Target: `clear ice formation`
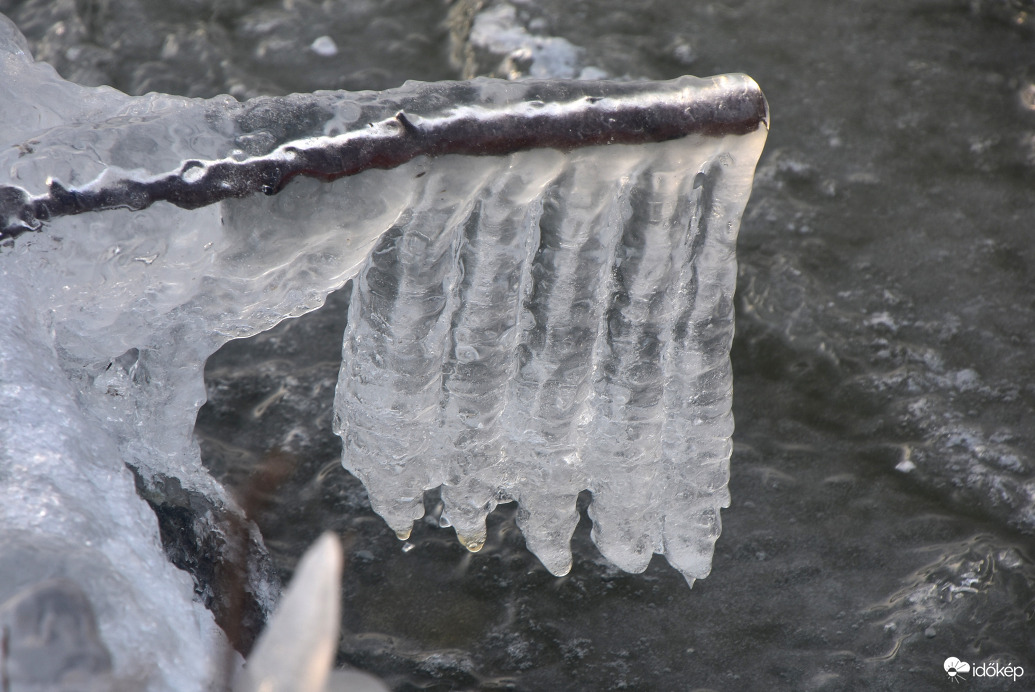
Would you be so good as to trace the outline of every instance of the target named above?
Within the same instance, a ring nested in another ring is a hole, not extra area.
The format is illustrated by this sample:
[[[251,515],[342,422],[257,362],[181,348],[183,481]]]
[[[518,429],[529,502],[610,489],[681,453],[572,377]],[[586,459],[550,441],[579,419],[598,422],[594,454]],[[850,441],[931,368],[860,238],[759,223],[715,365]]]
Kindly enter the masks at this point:
[[[720,527],[719,508],[728,506],[727,478],[732,428],[729,350],[732,337],[736,231],[764,134],[762,129],[750,136],[718,138],[689,137],[659,144],[578,149],[568,154],[541,149],[504,158],[443,159],[426,168],[398,217],[379,240],[355,280],[336,398],[336,428],[345,440],[344,463],[367,486],[373,506],[402,538],[423,513],[422,491],[441,486],[445,517],[468,548],[476,551],[485,542],[485,517],[500,502],[516,500],[527,545],[555,575],[571,568],[570,538],[577,523],[576,497],[583,488],[592,491],[593,539],[605,557],[625,571],[643,572],[654,553],[661,553],[690,580],[707,576]]]
[[[274,198],[235,200],[256,186],[273,193],[295,175],[282,169],[303,158],[302,174],[336,177],[318,166],[349,168],[348,160],[312,161],[336,138],[390,136],[461,114],[478,124],[505,106],[551,112],[566,106],[529,99],[530,85],[484,81],[443,88],[417,84],[384,94],[298,96],[275,103],[201,102],[153,95],[134,100],[106,91],[117,104],[101,128],[57,127],[5,154],[22,190],[45,183],[31,214],[6,216],[56,223],[49,239],[32,241],[7,252],[8,260],[25,253],[63,267],[57,274],[82,273],[79,295],[58,300],[78,314],[58,326],[71,357],[90,334],[103,333],[106,349],[75,360],[104,364],[137,348],[125,376],[156,370],[155,353],[169,349],[168,333],[157,339],[155,319],[196,336],[180,369],[197,369],[224,340],[254,333],[313,308],[358,270],[336,401],[336,428],[345,441],[344,465],[365,482],[375,508],[402,537],[423,511],[422,492],[442,485],[446,517],[472,551],[484,543],[486,514],[499,502],[517,500],[528,546],[555,575],[569,571],[576,495],[592,490],[593,537],[603,554],[622,569],[639,573],[655,553],[663,554],[690,580],[708,575],[726,489],[732,427],[729,349],[732,336],[736,232],[767,129],[763,117],[744,132],[693,134],[659,142],[559,149],[537,148],[494,156],[422,155],[422,149],[397,156],[402,165],[324,184],[302,179]],[[708,92],[758,93],[748,77],[726,76],[709,80],[684,79],[656,88],[692,102]],[[167,207],[70,221],[57,216],[101,207],[143,208],[164,199],[189,208],[225,198],[224,204],[181,213]],[[567,101],[629,99],[630,86],[593,83],[600,95],[568,94]],[[283,118],[323,118],[321,136],[298,131],[286,145]],[[240,132],[265,114],[281,131]],[[107,369],[89,382],[93,389],[115,376]],[[653,95],[633,95],[649,108]],[[161,192],[174,182],[187,191]],[[90,227],[65,230],[59,221]]]
[[[485,516],[497,503],[516,499],[529,548],[557,575],[570,569],[576,494],[591,489],[595,540],[606,557],[625,570],[641,571],[657,551],[691,580],[707,575],[727,493],[736,233],[768,127],[768,113],[757,84],[740,75],[659,83],[519,82],[412,83],[386,93],[323,93],[239,102],[229,97],[201,100],[153,94],[133,98],[109,88],[85,88],[63,81],[49,66],[33,62],[16,28],[0,16],[0,231],[16,238],[0,239],[0,577],[0,603],[27,580],[72,577],[95,606],[100,634],[113,653],[113,675],[147,689],[201,689],[222,636],[192,594],[192,580],[165,560],[154,516],[136,493],[135,481],[232,508],[233,502],[203,468],[191,430],[205,395],[202,366],[221,345],[317,308],[328,293],[355,279],[336,405],[336,427],[344,439],[344,464],[365,482],[375,508],[401,536],[421,513],[421,492],[442,485],[447,518],[472,550],[483,543]],[[349,156],[368,156],[367,163],[352,171]],[[28,545],[47,549],[29,561]]]

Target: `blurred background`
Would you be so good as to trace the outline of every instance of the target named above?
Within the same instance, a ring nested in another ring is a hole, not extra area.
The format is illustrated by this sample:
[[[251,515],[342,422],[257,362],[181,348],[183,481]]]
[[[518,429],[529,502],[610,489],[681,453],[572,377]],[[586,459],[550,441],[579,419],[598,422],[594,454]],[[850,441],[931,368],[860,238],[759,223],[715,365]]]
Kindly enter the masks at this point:
[[[427,515],[405,544],[370,510],[362,485],[340,468],[340,440],[330,432],[348,290],[332,295],[324,308],[249,340],[229,343],[207,365],[208,399],[197,428],[207,466],[247,501],[285,580],[305,547],[325,528],[339,531],[348,544],[340,661],[381,675],[395,690],[690,690],[694,689],[939,690],[951,684],[941,664],[947,657],[1025,667],[1022,679],[969,677],[973,689],[1018,690],[1035,687],[1035,242],[1035,3],[1030,0],[725,0],[456,0],[0,0],[0,11],[15,20],[39,58],[76,83],[207,97],[226,92],[240,99],[322,89],[385,89],[409,80],[536,76],[636,79],[746,72],[759,81],[771,104],[772,128],[740,234],[731,494],[710,577],[690,588],[660,557],[641,575],[624,574],[603,561],[591,543],[585,514],[575,537],[575,567],[567,578],[554,578],[526,551],[510,504],[491,515],[489,541],[479,554],[469,554],[439,522],[435,494],[427,497]]]

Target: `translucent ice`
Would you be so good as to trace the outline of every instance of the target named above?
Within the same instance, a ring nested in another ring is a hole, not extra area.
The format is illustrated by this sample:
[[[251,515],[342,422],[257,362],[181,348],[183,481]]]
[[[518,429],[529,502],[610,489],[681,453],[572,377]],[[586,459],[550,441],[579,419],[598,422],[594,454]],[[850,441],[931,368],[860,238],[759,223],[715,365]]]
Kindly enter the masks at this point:
[[[336,400],[336,429],[345,440],[344,465],[365,482],[375,508],[402,537],[423,512],[422,491],[442,485],[446,517],[472,551],[484,544],[486,515],[499,501],[518,500],[527,544],[554,574],[571,568],[570,538],[577,521],[574,498],[584,488],[593,491],[594,538],[604,555],[628,571],[643,571],[654,553],[664,554],[690,581],[708,574],[721,508],[727,505],[731,388],[729,362],[737,228],[766,132],[764,102],[748,78],[731,76],[653,85],[476,82],[410,87],[385,94],[303,96],[206,112],[207,129],[235,130],[259,111],[324,119],[324,134],[281,143],[269,132],[259,153],[189,161],[164,174],[144,175],[109,168],[93,181],[74,187],[52,180],[45,194],[11,193],[18,203],[5,222],[12,232],[36,227],[49,218],[107,208],[145,209],[164,200],[190,209],[226,199],[204,266],[209,283],[186,303],[205,336],[184,346],[193,361],[223,336],[245,336],[312,307],[364,262],[355,285]],[[331,185],[297,183],[268,203],[232,200],[260,190],[272,195],[300,174],[328,179],[356,175]],[[176,251],[203,240],[187,241],[179,230]],[[367,125],[340,131],[347,117]],[[169,297],[173,304],[189,296],[176,290]],[[250,294],[236,314],[228,306]]]
[[[239,103],[227,97],[207,101],[76,87],[31,59],[10,24],[0,19],[0,231],[21,235],[0,245],[0,350],[0,516],[9,550],[0,551],[0,574],[14,574],[25,544],[48,547],[25,578],[73,577],[93,604],[116,675],[151,689],[199,689],[212,674],[209,656],[220,642],[210,616],[193,598],[191,579],[165,561],[154,517],[135,489],[188,496],[201,517],[235,506],[202,467],[191,429],[204,396],[203,362],[227,340],[251,335],[320,306],[329,292],[356,278],[335,408],[347,466],[367,484],[373,505],[401,535],[421,513],[422,491],[442,485],[446,516],[472,550],[484,541],[484,517],[498,502],[516,500],[529,546],[555,574],[568,570],[577,492],[593,491],[594,538],[604,554],[625,570],[643,570],[653,553],[662,553],[690,579],[707,575],[726,492],[731,424],[729,361],[737,227],[767,130],[764,99],[743,75],[648,84],[477,81],[436,85],[414,83],[387,93],[321,93]]]
[[[404,211],[380,239],[355,281],[336,399],[346,467],[364,481],[375,508],[402,537],[423,513],[422,491],[442,485],[445,516],[468,548],[476,551],[485,540],[485,517],[500,501],[519,501],[519,522],[528,545],[554,574],[565,574],[571,566],[570,538],[577,522],[576,497],[582,489],[592,490],[593,539],[607,558],[626,571],[643,571],[654,553],[662,553],[690,580],[708,575],[721,508],[728,505],[727,478],[732,428],[729,350],[732,337],[736,231],[765,134],[764,128],[740,137],[688,137],[664,143],[579,149],[566,155],[549,149],[490,159],[443,159],[424,169]]]

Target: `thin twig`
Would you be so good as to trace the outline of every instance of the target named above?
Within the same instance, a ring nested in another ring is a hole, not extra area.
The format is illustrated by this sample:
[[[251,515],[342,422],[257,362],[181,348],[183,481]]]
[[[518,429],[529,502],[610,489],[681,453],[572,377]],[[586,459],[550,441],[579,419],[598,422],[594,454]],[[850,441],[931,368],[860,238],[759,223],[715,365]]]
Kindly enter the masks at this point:
[[[687,86],[683,81],[626,83],[549,81],[523,83],[525,100],[500,106],[454,105],[437,114],[402,112],[340,135],[310,137],[283,144],[267,154],[244,159],[226,158],[212,161],[188,160],[173,172],[147,178],[100,179],[76,189],[51,179],[48,192],[34,197],[21,187],[0,185],[0,240],[41,228],[45,222],[56,217],[117,208],[141,210],[163,200],[188,210],[257,193],[276,194],[296,175],[332,180],[371,169],[391,169],[420,156],[463,155],[504,155],[537,148],[551,148],[565,151],[588,146],[660,142],[692,135],[715,136],[746,134],[768,125],[768,106],[756,83],[744,77],[721,77]],[[446,98],[457,83],[424,86],[423,96],[435,88]]]

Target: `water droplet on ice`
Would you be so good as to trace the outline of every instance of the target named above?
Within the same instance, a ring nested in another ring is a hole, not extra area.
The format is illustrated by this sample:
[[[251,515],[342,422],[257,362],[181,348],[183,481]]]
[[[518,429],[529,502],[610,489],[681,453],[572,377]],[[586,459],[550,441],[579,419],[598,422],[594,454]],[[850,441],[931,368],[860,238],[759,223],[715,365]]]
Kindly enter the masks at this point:
[[[458,537],[462,544],[472,553],[480,551],[483,547],[485,543],[485,537],[483,536],[469,538],[458,534]]]
[[[407,553],[413,550],[415,546],[412,542],[406,541],[401,548],[403,553]]]

